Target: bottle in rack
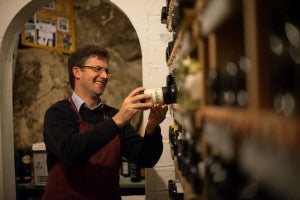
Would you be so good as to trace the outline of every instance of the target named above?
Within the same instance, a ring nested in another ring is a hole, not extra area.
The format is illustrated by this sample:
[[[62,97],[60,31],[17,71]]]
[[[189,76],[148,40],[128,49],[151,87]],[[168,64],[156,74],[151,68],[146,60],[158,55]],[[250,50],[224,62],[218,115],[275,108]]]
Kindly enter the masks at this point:
[[[173,41],[175,42],[177,38],[177,35],[179,31],[183,16],[181,15],[183,14],[181,9],[183,9],[180,6],[180,1],[183,1],[181,0],[174,0],[173,3],[173,12],[171,14],[171,25],[173,33]]]
[[[165,87],[149,89],[144,90],[144,94],[148,94],[151,95],[150,99],[147,100],[147,102],[157,103],[162,104],[172,104],[177,102],[177,89],[176,87],[174,78],[172,74],[169,74],[167,77],[167,86]],[[142,101],[140,102],[144,102],[146,101]]]
[[[166,84],[167,86],[171,86],[175,85],[175,78],[173,74],[174,73],[170,73],[167,77],[166,80]]]
[[[189,111],[194,111],[198,109],[200,105],[200,103],[202,99],[202,95],[203,91],[202,92],[203,76],[202,67],[198,61],[194,59],[187,58],[183,60],[181,60],[177,63],[178,67],[174,70],[175,81],[178,89],[178,102],[183,109]]]
[[[176,152],[174,151],[175,156],[177,156],[178,168],[181,171],[185,170],[184,169],[185,150],[185,145],[184,141],[185,143],[184,136],[181,128],[180,130],[176,131],[176,141],[175,139]]]
[[[173,126],[169,126],[169,140],[170,144],[173,144],[173,140],[172,142],[174,131]]]
[[[168,11],[170,6],[170,1],[172,0],[166,0],[166,5]]]
[[[238,86],[236,91],[236,105],[239,107],[245,107],[248,105],[248,101],[249,97],[248,98],[247,80],[247,76],[250,71],[251,67],[251,63],[249,59],[246,57],[240,57],[238,64],[238,68],[237,81],[237,86]]]
[[[237,77],[238,67],[235,62],[228,62],[222,71],[221,81],[222,89],[222,103],[223,105],[234,106],[236,105],[236,93],[235,93],[237,86]]]
[[[178,135],[178,126],[175,122],[172,127],[171,125],[169,128],[169,139],[171,150],[173,160],[175,155],[176,157],[175,152],[177,155],[177,140],[176,142]]]
[[[177,180],[168,180],[168,191],[170,200],[183,200],[184,198],[184,193],[181,183]]]
[[[174,0],[173,3],[173,11],[171,15],[172,26],[173,34],[174,32],[173,37],[174,35],[173,40],[175,41],[183,20],[185,16],[185,10],[188,9],[193,9],[196,1],[194,0]]]
[[[207,96],[207,100],[208,104],[216,105],[231,106],[246,107],[248,104],[248,96],[246,80],[247,75],[249,71],[251,65],[249,60],[245,57],[240,57],[237,63],[233,61],[229,62],[223,67],[219,69],[209,69],[206,85],[208,89]]]
[[[187,153],[187,157],[190,161],[190,166],[188,167],[188,171],[187,178],[191,184],[193,190],[195,194],[200,194],[203,192],[204,184],[205,169],[204,162],[197,144],[197,142],[199,138],[195,136],[190,136],[190,138],[188,141]]]
[[[297,6],[296,1],[288,1],[287,3],[282,3],[271,12],[270,20],[272,23],[272,30],[269,36],[269,48],[272,56],[271,58],[273,62],[271,83],[273,95],[273,105],[276,112],[283,115],[288,116],[299,113],[300,109],[299,81],[300,73],[299,66],[300,68],[300,44],[299,40],[300,36],[299,32],[300,30],[299,14],[295,12],[286,12],[287,10],[294,11]]]
[[[165,7],[162,7],[161,14],[161,22],[162,24],[166,24],[167,22],[168,13],[168,9],[167,6],[163,6]]]
[[[206,84],[207,88],[207,103],[213,105],[220,105],[221,103],[221,89],[220,78],[220,74],[218,69],[210,69],[208,73]]]
[[[179,130],[175,130],[173,136],[172,140],[173,144],[173,150],[174,156],[177,156],[178,152],[178,144]]]
[[[167,48],[166,49],[166,62],[168,62],[170,58],[173,48],[174,44],[174,41],[170,41],[168,44]]]

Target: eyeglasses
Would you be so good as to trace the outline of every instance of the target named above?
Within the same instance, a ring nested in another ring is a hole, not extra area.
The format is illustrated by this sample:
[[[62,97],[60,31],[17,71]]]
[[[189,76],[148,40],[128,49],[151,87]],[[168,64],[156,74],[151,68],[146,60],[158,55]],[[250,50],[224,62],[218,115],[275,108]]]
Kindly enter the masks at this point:
[[[108,76],[110,77],[111,75],[111,73],[109,69],[107,68],[105,68],[97,66],[80,66],[78,67],[82,69],[83,68],[87,68],[93,70],[95,72],[100,74],[105,71]]]

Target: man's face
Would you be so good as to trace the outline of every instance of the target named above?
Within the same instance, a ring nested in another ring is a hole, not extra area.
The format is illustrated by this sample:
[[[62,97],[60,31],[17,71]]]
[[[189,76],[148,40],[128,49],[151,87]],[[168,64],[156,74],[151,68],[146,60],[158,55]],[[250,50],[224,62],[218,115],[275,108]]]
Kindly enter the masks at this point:
[[[93,68],[93,67],[105,69],[108,67],[107,61],[99,59],[98,57],[90,57],[84,64],[84,66],[87,66],[81,69],[81,75],[79,80],[78,81],[79,88],[80,88],[85,91],[83,91],[83,92],[89,95],[96,96],[100,96],[104,93],[105,87],[107,83],[109,75],[104,71],[100,72],[94,69]]]

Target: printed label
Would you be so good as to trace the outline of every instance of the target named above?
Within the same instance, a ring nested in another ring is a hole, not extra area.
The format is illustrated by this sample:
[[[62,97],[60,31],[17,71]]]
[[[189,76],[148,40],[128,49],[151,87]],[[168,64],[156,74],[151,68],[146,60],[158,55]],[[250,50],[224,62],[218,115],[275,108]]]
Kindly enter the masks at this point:
[[[164,102],[162,88],[156,88],[152,89],[147,89],[143,92],[146,94],[147,94],[151,95],[150,99],[147,99],[146,102],[156,103],[163,104],[164,104]]]
[[[29,164],[30,162],[30,156],[28,155],[26,155],[22,157],[22,162],[26,164]]]

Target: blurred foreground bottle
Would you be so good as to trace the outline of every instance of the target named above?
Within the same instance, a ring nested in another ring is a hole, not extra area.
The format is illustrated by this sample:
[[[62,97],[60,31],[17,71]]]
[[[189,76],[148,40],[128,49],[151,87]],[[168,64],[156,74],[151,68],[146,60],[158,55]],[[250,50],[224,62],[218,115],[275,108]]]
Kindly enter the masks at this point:
[[[179,65],[178,66],[175,70],[174,74],[178,92],[178,96],[177,100],[181,107],[183,109],[187,111],[194,111],[199,108],[201,102],[202,96],[203,73],[202,68],[199,62],[198,61],[193,59],[187,58],[188,59],[180,60],[177,64]]]

